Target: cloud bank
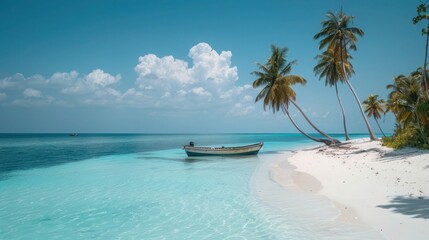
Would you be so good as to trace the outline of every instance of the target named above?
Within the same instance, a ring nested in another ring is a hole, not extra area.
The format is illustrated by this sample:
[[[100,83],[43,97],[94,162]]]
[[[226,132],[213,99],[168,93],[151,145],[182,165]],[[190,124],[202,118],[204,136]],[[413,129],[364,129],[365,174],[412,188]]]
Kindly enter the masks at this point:
[[[86,74],[81,74],[75,70],[68,72],[57,72],[48,77],[37,75],[27,77],[22,74],[18,73],[0,80],[0,101],[3,105],[8,104],[20,106],[28,106],[35,105],[39,106],[54,105],[72,106],[85,105],[123,105],[142,108],[177,109],[192,109],[228,106],[227,113],[234,115],[245,115],[254,110],[251,106],[252,90],[250,85],[237,86],[238,74],[238,68],[232,65],[232,51],[223,51],[219,53],[206,43],[199,43],[191,48],[188,53],[189,61],[178,59],[173,56],[164,56],[160,57],[150,53],[139,57],[138,62],[134,69],[137,76],[135,80],[123,80],[121,74],[112,74],[98,68]]]

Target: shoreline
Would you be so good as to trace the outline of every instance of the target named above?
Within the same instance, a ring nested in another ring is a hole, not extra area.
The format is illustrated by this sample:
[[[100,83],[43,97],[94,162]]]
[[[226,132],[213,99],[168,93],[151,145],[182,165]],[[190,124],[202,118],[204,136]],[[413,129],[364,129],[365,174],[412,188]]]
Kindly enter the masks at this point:
[[[291,164],[294,168],[294,184],[302,190],[330,200],[339,213],[333,221],[347,222],[355,224],[362,224],[369,227],[379,234],[379,239],[426,239],[429,234],[429,196],[429,151],[424,151],[413,149],[394,150],[381,146],[381,142],[364,139],[357,139],[339,146],[331,147],[323,146],[315,148],[300,150],[290,156],[285,156],[282,161]],[[274,180],[285,188],[288,192],[288,180],[280,176]],[[276,168],[272,168],[268,171],[275,172]]]
[[[274,211],[280,214],[292,217],[294,221],[308,231],[309,238],[324,239],[388,239],[426,239],[429,233],[429,173],[429,152],[415,149],[409,149],[396,150],[381,146],[381,142],[367,139],[356,139],[335,147],[320,146],[305,148],[294,151],[287,151],[260,155],[260,161],[252,177],[250,184],[253,195],[269,207],[269,211]]]
[[[268,207],[267,211],[283,216],[288,216],[291,220],[288,224],[292,224],[301,231],[305,232],[309,239],[332,239],[335,235],[335,239],[381,239],[381,235],[365,224],[350,217],[352,215],[342,214],[340,210],[341,203],[332,201],[329,197],[317,194],[323,187],[318,179],[309,174],[303,172],[297,171],[295,167],[286,160],[302,150],[297,151],[282,152],[260,155],[260,161],[254,173],[250,182],[250,187],[253,195],[266,206]]]

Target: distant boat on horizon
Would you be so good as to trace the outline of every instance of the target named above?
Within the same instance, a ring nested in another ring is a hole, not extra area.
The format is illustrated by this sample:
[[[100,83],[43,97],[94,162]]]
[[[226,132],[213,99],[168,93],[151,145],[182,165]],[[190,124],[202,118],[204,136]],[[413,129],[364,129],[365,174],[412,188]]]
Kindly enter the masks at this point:
[[[78,133],[70,133],[69,136],[74,136],[72,137],[78,136]]]
[[[194,145],[193,141],[192,143],[191,141],[189,145],[184,145],[183,148],[189,157],[190,156],[235,156],[252,155],[256,155],[262,147],[264,143],[258,143],[249,145],[232,147],[214,147],[194,146]]]

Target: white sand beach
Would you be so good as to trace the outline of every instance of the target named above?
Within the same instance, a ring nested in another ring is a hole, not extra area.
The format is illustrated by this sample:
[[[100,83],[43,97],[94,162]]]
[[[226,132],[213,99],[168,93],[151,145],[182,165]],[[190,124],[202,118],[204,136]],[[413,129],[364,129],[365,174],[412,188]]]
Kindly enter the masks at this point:
[[[429,151],[423,151],[415,149],[395,150],[381,146],[381,141],[370,141],[366,139],[357,139],[339,146],[331,147],[324,146],[296,151],[289,151],[260,155],[260,163],[252,177],[251,186],[255,196],[269,206],[268,211],[293,218],[293,221],[299,223],[303,230],[308,229],[309,239],[426,239],[429,234]]]
[[[321,147],[308,150],[301,150],[286,159],[271,165],[270,170],[274,180],[286,188],[291,185],[290,179],[278,173],[281,168],[281,164],[289,163],[296,167],[292,184],[304,191],[330,199],[339,213],[334,221],[362,224],[371,228],[378,233],[381,239],[428,239],[429,233],[429,151],[424,151],[412,149],[395,150],[381,146],[381,141],[370,141],[366,139],[358,139],[336,147]]]

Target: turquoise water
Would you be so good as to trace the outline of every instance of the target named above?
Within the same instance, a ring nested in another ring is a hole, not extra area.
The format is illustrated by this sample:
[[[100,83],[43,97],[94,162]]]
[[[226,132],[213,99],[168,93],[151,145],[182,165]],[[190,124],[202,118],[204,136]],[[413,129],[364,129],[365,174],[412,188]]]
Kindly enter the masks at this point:
[[[315,144],[298,135],[290,134],[153,135],[80,135],[76,137],[70,137],[66,135],[10,135],[2,134],[0,140],[0,239],[313,239],[313,235],[285,215],[280,215],[268,210],[266,205],[250,193],[249,182],[261,156],[272,154],[279,150],[290,150]],[[191,140],[200,145],[215,145],[244,144],[262,141],[266,143],[259,156],[235,158],[188,158],[180,146]]]

